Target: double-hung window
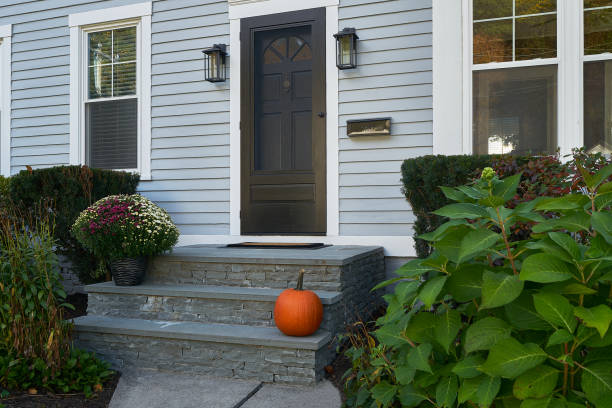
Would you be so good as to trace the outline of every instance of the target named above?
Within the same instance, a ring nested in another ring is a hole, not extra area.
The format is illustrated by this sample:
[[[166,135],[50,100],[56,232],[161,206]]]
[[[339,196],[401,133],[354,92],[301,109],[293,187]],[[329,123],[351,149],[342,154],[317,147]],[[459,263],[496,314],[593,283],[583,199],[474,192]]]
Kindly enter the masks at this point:
[[[138,86],[138,48],[137,44],[138,26],[128,25],[124,27],[87,32],[87,83],[84,102],[85,116],[85,132],[86,162],[90,167],[109,169],[138,169],[138,101],[139,97]]]
[[[527,153],[553,153],[557,147],[557,73],[558,69],[557,50],[557,25],[558,17],[556,0],[473,0],[472,69],[473,127],[473,152],[477,154]]]
[[[151,131],[151,2],[97,10],[70,15],[71,37],[71,163],[87,165],[94,168],[135,171],[140,173],[142,179],[150,179]]]
[[[584,109],[583,113],[584,129],[584,145],[586,149],[593,152],[612,153],[612,0],[585,0],[583,14],[583,80]]]
[[[485,154],[553,154],[558,150],[565,156],[574,148],[583,147],[590,152],[612,153],[612,0],[461,0],[455,1],[433,0],[434,52],[434,152],[448,154],[466,153]]]

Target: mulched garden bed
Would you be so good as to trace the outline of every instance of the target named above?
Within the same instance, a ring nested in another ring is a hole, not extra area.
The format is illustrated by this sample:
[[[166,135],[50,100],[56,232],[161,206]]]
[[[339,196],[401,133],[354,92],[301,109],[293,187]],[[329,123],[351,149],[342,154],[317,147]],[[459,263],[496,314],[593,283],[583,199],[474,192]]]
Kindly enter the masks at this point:
[[[332,364],[325,367],[326,375],[326,379],[328,380],[339,390],[343,403],[346,403],[346,398],[344,386],[344,382],[342,378],[348,369],[352,368],[352,363],[350,359],[345,356],[344,352],[348,346],[348,344],[343,344],[340,349],[335,359]],[[370,331],[375,329],[375,320],[384,315],[386,311],[386,307],[381,307],[375,310],[367,321],[366,325]],[[351,328],[347,328],[347,333]]]
[[[21,391],[10,392],[10,395],[5,398],[0,399],[0,407],[39,408],[104,408],[108,407],[117,385],[121,373],[117,373],[103,385],[103,391],[94,394],[90,399],[81,393],[59,394],[55,394],[42,390],[38,390],[38,394],[32,395],[27,392]],[[71,304],[75,307],[75,311],[67,308],[64,311],[64,317],[67,319],[75,318],[86,314],[87,306],[87,294],[77,293],[67,297],[66,302]]]
[[[118,382],[120,375],[121,374],[117,373],[103,385],[103,391],[96,393],[92,398],[86,398],[84,394],[54,394],[41,391],[39,394],[31,395],[26,392],[13,392],[7,397],[0,400],[0,407],[39,408],[104,408],[108,407]]]

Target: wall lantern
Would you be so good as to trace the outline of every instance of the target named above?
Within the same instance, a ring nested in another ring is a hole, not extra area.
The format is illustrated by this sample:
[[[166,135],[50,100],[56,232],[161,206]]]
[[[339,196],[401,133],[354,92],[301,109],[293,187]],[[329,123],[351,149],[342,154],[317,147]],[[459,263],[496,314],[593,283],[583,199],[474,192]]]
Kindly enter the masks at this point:
[[[226,59],[227,53],[225,44],[214,44],[213,47],[203,50],[205,57],[204,65],[205,73],[205,79],[210,82],[226,82]]]
[[[357,68],[357,41],[359,37],[357,36],[355,28],[345,28],[333,36],[336,38],[337,67],[341,70]]]

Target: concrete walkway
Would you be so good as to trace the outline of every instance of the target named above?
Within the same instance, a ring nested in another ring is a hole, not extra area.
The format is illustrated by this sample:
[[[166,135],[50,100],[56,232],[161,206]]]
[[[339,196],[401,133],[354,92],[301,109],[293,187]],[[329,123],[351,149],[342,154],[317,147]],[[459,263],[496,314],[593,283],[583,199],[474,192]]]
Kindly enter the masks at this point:
[[[302,408],[338,408],[342,405],[339,391],[329,381],[323,381],[313,387],[302,387],[261,384],[255,381],[239,380],[188,374],[138,370],[123,372],[109,408],[155,408],[159,407],[182,408],[283,408],[296,405]]]

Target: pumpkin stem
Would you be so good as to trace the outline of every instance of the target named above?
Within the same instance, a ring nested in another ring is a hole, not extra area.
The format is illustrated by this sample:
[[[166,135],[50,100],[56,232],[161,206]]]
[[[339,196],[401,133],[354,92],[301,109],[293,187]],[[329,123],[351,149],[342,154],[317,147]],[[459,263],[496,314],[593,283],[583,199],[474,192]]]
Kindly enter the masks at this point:
[[[303,290],[303,280],[305,272],[304,269],[301,269],[299,273],[297,281],[296,290],[300,291]]]

